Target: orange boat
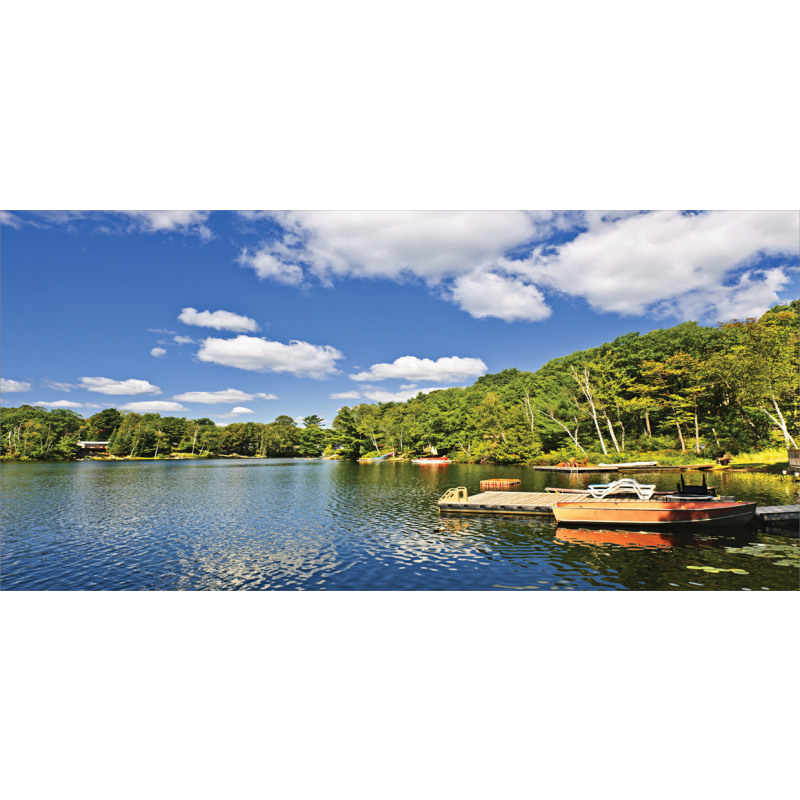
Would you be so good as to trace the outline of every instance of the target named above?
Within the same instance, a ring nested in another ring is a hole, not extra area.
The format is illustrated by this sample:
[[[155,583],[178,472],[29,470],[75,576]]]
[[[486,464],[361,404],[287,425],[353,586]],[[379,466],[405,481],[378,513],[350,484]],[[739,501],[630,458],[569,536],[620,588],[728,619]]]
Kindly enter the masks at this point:
[[[521,485],[521,479],[488,479],[480,481],[480,487],[481,491],[503,490],[506,489]]]
[[[731,526],[745,525],[755,517],[756,503],[717,500],[673,501],[607,499],[556,503],[553,508],[556,519],[560,524],[573,525],[644,526],[690,527],[720,524]]]

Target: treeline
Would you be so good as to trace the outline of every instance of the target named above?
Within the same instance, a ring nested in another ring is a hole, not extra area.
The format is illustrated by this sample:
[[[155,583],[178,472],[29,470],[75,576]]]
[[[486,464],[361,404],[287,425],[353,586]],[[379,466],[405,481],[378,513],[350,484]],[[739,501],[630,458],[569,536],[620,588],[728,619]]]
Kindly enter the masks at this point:
[[[326,432],[320,426],[323,420],[315,415],[304,418],[304,425],[301,429],[291,417],[281,415],[272,423],[232,423],[221,428],[208,418],[192,419],[162,416],[156,413],[121,412],[110,407],[86,419],[71,410],[58,409],[50,411],[27,405],[16,408],[2,409],[0,415],[3,457],[24,460],[62,460],[75,458],[79,451],[78,441],[108,441],[108,453],[118,457],[157,458],[181,454],[199,457],[234,455],[273,457],[320,455],[327,441]]]
[[[273,423],[234,423],[218,428],[210,418],[191,420],[107,409],[87,419],[72,411],[23,407],[0,410],[2,455],[6,458],[51,459],[76,457],[79,440],[108,440],[112,455],[142,457],[245,455],[254,456],[317,456],[324,453],[350,458],[392,451],[412,455],[438,451],[467,462],[520,463],[582,457],[629,460],[624,454],[670,451],[707,458],[774,446],[797,447],[800,411],[798,407],[800,300],[773,308],[757,320],[734,321],[707,328],[691,322],[641,335],[632,332],[601,346],[552,360],[533,373],[512,369],[483,377],[470,387],[439,390],[399,403],[363,404],[341,408],[329,428],[321,428],[322,418],[309,415],[300,428],[290,416],[279,416]]]
[[[624,453],[674,451],[708,457],[773,446],[795,447],[798,440],[798,361],[800,300],[785,306],[776,306],[757,320],[733,321],[711,328],[691,322],[641,335],[632,332],[604,345],[550,361],[534,373],[512,369],[480,378],[472,387],[441,390],[400,403],[365,404],[341,409],[333,422],[336,444],[348,458],[367,451],[445,452],[458,460],[515,463],[590,456],[625,461]]]

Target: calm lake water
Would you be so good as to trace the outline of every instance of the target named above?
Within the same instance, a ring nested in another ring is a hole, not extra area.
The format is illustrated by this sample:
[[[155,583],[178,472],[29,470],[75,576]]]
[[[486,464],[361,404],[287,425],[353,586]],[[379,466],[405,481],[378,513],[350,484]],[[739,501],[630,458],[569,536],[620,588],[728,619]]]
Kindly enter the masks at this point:
[[[520,477],[522,491],[541,491],[547,486],[579,488],[614,478],[613,474],[570,475],[536,472],[530,468],[465,465],[422,467],[405,463],[354,464],[341,462],[282,459],[140,462],[10,463],[2,466],[3,493],[0,586],[3,590],[513,590],[797,590],[800,579],[800,544],[795,536],[753,528],[674,536],[570,531],[540,518],[484,515],[439,515],[436,501],[449,486],[465,486],[474,494],[483,478]],[[797,502],[799,484],[790,477],[751,473],[708,473],[709,481],[723,494],[769,506]],[[663,489],[674,489],[679,473],[639,473],[635,478]],[[702,473],[686,472],[687,482],[700,483]],[[739,572],[710,572],[690,567],[711,567]]]

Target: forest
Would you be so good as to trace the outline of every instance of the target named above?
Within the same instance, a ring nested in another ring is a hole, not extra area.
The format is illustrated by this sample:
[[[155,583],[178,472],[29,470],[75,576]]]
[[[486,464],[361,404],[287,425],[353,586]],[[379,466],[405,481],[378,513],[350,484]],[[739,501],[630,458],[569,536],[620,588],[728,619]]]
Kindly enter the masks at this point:
[[[0,409],[0,455],[5,460],[69,460],[79,455],[79,440],[108,440],[108,452],[115,457],[152,458],[243,456],[278,457],[317,457],[321,455],[347,459],[388,452],[411,456],[435,452],[463,462],[510,464],[519,463],[551,463],[573,457],[610,462],[629,460],[638,453],[657,453],[697,459],[775,447],[798,448],[799,396],[800,301],[774,307],[757,319],[735,320],[707,328],[692,321],[641,335],[631,332],[601,346],[548,361],[534,373],[512,368],[479,378],[471,387],[437,390],[400,402],[343,406],[327,428],[319,415],[306,416],[300,425],[284,414],[271,423],[238,422],[218,427],[210,418],[190,419],[105,409],[85,419],[75,411],[26,406]]]

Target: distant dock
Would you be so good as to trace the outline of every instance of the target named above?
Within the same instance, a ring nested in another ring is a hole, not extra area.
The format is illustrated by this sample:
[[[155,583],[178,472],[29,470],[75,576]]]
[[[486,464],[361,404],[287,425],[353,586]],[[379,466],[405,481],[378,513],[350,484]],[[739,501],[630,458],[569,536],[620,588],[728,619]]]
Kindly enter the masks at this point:
[[[611,465],[563,466],[533,466],[532,470],[559,473],[595,473],[618,472],[679,472],[689,470],[708,470],[713,468],[716,464],[709,463],[707,464],[667,466],[641,466]]]

